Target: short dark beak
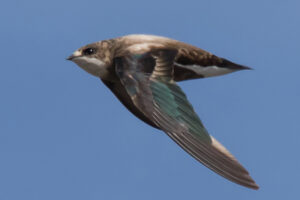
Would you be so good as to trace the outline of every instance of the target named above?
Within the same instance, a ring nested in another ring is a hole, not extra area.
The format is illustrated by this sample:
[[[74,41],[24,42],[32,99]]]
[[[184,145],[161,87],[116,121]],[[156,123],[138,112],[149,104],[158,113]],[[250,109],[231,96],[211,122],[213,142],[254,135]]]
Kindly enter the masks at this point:
[[[70,56],[66,58],[66,60],[70,60],[70,61],[77,56],[71,55]]]
[[[68,57],[65,59],[68,60],[73,61],[73,59],[77,58],[82,56],[80,51],[78,50],[76,51]]]

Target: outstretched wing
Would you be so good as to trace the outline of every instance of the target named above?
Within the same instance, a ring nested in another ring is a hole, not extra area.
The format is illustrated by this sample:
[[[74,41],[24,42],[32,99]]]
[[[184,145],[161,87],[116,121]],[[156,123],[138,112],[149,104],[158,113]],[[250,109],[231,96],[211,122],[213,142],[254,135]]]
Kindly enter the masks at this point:
[[[211,136],[210,136],[180,87],[172,80],[173,63],[178,50],[166,49],[161,49],[139,55],[129,55],[121,57],[115,59],[115,67],[116,73],[125,88],[135,107],[149,120],[162,130],[186,151],[196,159],[215,172],[232,181],[241,185],[258,190],[258,187],[247,171],[234,157],[229,151]]]

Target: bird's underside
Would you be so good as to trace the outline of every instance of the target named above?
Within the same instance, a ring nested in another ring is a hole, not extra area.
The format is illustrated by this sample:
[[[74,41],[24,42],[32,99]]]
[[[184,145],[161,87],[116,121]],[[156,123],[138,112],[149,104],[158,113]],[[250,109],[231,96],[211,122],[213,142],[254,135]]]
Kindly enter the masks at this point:
[[[235,183],[254,189],[259,188],[246,170],[234,157],[230,152],[208,133],[189,101],[184,93],[176,83],[178,81],[219,75],[250,68],[233,63],[225,59],[216,56],[198,48],[184,43],[169,39],[155,36],[133,35],[100,42],[91,44],[81,48],[77,51],[84,51],[89,48],[95,48],[98,46],[103,54],[95,55],[89,63],[89,56],[83,61],[73,61],[92,74],[96,75],[98,73],[89,71],[92,65],[99,62],[95,59],[99,58],[103,64],[108,62],[105,74],[101,72],[99,76],[104,83],[115,95],[127,109],[140,119],[153,127],[163,131],[187,152],[200,162],[215,172]],[[84,63],[90,64],[86,69]]]

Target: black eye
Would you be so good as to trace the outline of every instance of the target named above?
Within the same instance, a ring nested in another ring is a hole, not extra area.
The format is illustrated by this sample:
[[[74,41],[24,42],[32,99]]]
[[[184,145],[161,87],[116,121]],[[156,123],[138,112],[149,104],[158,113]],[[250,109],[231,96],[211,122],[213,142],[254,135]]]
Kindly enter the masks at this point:
[[[96,49],[94,48],[88,48],[84,50],[83,49],[83,54],[86,55],[91,55],[95,53],[96,51]]]

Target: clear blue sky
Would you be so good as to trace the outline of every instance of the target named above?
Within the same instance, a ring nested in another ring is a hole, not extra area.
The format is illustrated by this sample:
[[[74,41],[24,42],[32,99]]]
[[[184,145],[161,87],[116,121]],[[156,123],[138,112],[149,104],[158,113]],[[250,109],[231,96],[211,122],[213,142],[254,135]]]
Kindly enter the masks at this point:
[[[76,0],[68,1],[13,0],[1,2],[0,10],[0,55],[1,59],[0,78],[0,200],[75,200],[122,199],[126,200],[181,199],[274,199],[299,199],[300,137],[299,119],[300,107],[300,67],[299,63],[300,49],[300,1],[263,0],[241,1],[236,0],[166,1],[88,1]],[[256,192],[232,183],[215,174],[189,156],[163,133],[148,126],[137,119],[122,106],[108,89],[96,78],[88,74],[64,58],[84,44],[131,33],[145,33],[166,36],[192,44],[238,63],[250,66],[256,70],[238,72],[224,76],[181,83],[182,87],[209,131],[231,151],[250,172],[252,176],[262,188]]]

